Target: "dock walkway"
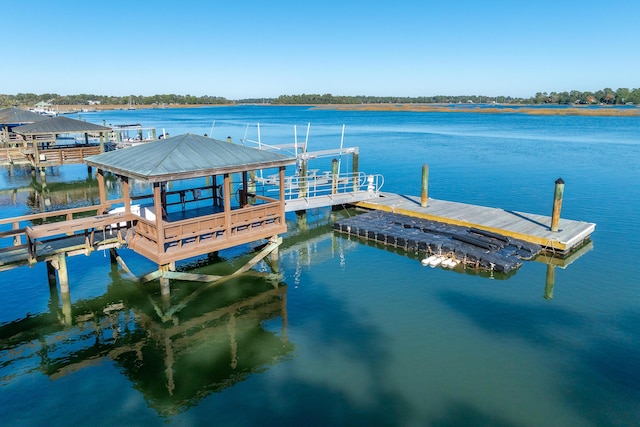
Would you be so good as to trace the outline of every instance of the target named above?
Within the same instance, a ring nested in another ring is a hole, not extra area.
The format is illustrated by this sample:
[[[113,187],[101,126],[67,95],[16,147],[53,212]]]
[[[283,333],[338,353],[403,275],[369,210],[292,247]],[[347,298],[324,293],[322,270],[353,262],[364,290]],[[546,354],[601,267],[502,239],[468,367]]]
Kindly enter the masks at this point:
[[[562,256],[566,255],[578,248],[585,242],[589,240],[597,224],[567,219],[560,219],[558,232],[550,231],[551,217],[547,216],[468,204],[434,199],[428,199],[427,206],[422,208],[420,197],[390,193],[379,193],[380,197],[356,203],[358,207],[373,210],[381,210],[450,224],[475,228],[522,240],[542,246],[544,249]]]

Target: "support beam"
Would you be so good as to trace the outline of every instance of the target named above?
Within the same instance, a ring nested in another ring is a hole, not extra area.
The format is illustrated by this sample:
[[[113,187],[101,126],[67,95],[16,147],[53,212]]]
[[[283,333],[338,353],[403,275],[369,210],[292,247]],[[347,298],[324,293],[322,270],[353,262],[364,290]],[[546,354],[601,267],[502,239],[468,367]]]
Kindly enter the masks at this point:
[[[47,274],[48,278],[48,282],[50,286],[50,288],[56,288],[57,284],[56,271],[56,269],[52,263],[49,259],[46,263]]]
[[[98,169],[97,171],[96,178],[98,182],[99,192],[100,204],[105,204],[107,200],[106,189],[105,190],[104,170],[102,169]]]
[[[165,317],[169,318],[174,314],[188,305],[188,303],[197,297],[201,293],[213,286],[216,286],[225,282],[246,272],[254,266],[273,251],[277,249],[282,242],[282,238],[275,236],[263,249],[243,266],[231,274],[214,281],[208,282],[208,284],[198,289],[185,299],[179,304],[166,311]]]
[[[110,248],[110,254],[111,262],[113,263],[114,261],[128,274],[134,277],[134,278],[137,277],[133,274],[124,261],[118,254],[115,248]]]
[[[231,238],[231,207],[230,203],[231,197],[231,179],[229,174],[224,174],[223,183],[222,195],[223,199],[223,207],[225,222],[225,235],[226,239]]]
[[[121,176],[122,184],[122,188],[124,203],[124,208],[125,212],[127,215],[131,213],[131,199],[130,192],[129,177],[125,176]]]
[[[61,294],[69,294],[69,283],[66,258],[66,253],[59,253],[56,258],[57,264],[58,278],[60,289]]]

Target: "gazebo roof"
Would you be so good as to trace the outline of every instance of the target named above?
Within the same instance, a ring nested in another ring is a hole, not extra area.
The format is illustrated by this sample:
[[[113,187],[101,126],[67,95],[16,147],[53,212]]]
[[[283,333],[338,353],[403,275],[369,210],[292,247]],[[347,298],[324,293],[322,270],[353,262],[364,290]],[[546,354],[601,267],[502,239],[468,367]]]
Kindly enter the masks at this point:
[[[84,160],[87,164],[122,175],[151,182],[160,182],[239,172],[285,166],[296,162],[295,157],[287,156],[277,153],[257,149],[188,133],[173,137],[88,157]]]
[[[52,118],[46,118],[45,120],[13,128],[13,132],[24,135],[49,134],[97,132],[106,132],[111,130],[110,128],[82,121],[60,116]]]
[[[29,124],[42,121],[49,119],[49,117],[40,114],[25,110],[15,107],[8,107],[10,108],[0,109],[0,124],[5,125],[18,125]]]

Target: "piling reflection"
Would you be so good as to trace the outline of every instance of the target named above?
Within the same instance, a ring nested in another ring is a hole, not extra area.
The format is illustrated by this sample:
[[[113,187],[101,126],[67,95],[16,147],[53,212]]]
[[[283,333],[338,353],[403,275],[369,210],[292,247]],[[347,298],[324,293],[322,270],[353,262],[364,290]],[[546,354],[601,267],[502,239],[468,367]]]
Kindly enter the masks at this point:
[[[134,283],[122,280],[114,269],[112,283],[105,294],[89,301],[70,302],[65,296],[52,292],[51,312],[15,320],[0,327],[0,386],[9,385],[21,376],[38,371],[55,380],[104,361],[116,363],[122,373],[161,416],[169,416],[183,411],[211,393],[230,387],[288,356],[294,350],[287,338],[286,285],[250,276],[242,277],[199,293],[198,298],[174,311],[168,320],[159,315],[156,302],[160,297],[153,288],[145,289]]]

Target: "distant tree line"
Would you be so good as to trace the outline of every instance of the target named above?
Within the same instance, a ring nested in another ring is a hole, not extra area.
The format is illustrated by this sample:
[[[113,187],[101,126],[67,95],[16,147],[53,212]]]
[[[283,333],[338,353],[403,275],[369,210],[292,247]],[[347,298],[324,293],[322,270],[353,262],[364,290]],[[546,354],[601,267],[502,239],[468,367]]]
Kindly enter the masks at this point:
[[[5,106],[11,105],[26,106],[31,106],[41,102],[47,102],[54,105],[89,105],[97,103],[105,105],[128,105],[130,102],[132,105],[177,104],[189,105],[204,104],[229,104],[234,102],[221,97],[182,95],[168,94],[148,96],[135,95],[127,96],[110,96],[89,94],[69,95],[62,95],[47,93],[43,94],[23,93],[19,93],[15,95],[0,95],[0,105]]]
[[[111,96],[87,94],[71,95],[20,93],[13,95],[0,95],[0,106],[32,106],[42,101],[55,105],[90,105],[96,103],[104,105],[169,105],[173,104],[194,105],[216,105],[241,103],[294,105],[343,104],[369,104],[392,103],[406,104],[415,103],[425,104],[468,103],[532,104],[553,104],[566,105],[575,104],[640,105],[640,88],[631,89],[625,88],[614,89],[607,88],[593,92],[572,91],[568,92],[539,92],[530,98],[522,98],[506,96],[489,97],[476,95],[460,96],[385,97],[377,96],[336,96],[329,94],[316,94],[282,95],[276,98],[251,98],[235,100],[229,100],[223,97],[166,94],[149,96]]]
[[[366,96],[334,96],[330,94],[321,95],[317,94],[282,95],[272,101],[273,104],[368,104],[391,103],[405,104],[410,103],[432,104],[463,103],[484,103],[517,104],[557,104],[561,105],[578,104],[597,104],[620,105],[631,104],[640,105],[640,88],[633,89],[621,88],[614,90],[606,88],[595,92],[582,92],[578,91],[562,92],[539,92],[531,98],[521,98],[506,96],[491,97],[474,95],[468,96],[436,96],[414,97],[388,97]]]

